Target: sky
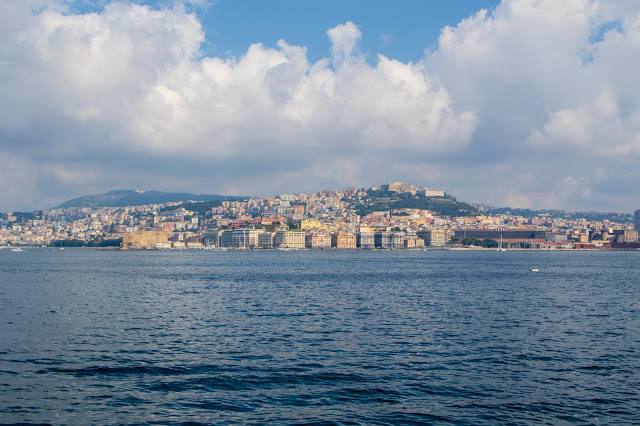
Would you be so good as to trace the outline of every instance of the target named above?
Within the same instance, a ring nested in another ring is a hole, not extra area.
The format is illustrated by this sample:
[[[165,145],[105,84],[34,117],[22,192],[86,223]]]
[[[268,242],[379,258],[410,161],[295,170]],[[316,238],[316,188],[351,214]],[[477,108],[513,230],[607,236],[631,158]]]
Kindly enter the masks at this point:
[[[0,2],[0,211],[47,209],[74,197],[121,189],[265,196],[355,187],[366,188],[397,180],[444,191],[466,202],[505,207],[632,212],[640,207],[640,85],[636,82],[640,63],[640,2],[636,0],[459,0],[455,1],[309,0],[180,0],[134,1],[8,0]]]

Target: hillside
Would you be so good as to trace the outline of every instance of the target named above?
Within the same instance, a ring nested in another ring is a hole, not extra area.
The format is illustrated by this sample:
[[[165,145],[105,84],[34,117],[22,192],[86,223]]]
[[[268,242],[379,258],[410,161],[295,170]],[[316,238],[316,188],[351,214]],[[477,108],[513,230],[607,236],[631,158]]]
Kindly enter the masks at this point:
[[[582,219],[589,221],[600,221],[607,220],[611,222],[619,223],[623,224],[633,222],[633,215],[628,213],[608,212],[597,212],[593,211],[587,212],[571,212],[563,210],[536,210],[502,207],[504,208],[489,208],[486,212],[492,215],[504,214],[524,217],[529,218],[538,216],[571,220]]]
[[[409,193],[395,193],[369,190],[366,198],[359,203],[356,208],[356,212],[362,216],[377,211],[384,211],[396,209],[408,208],[429,210],[439,215],[456,217],[457,216],[472,216],[478,214],[478,210],[470,204],[458,201],[453,197],[448,195],[444,197],[426,197],[422,195],[413,195]]]
[[[162,204],[172,202],[199,201],[221,201],[226,200],[231,201],[244,200],[246,197],[231,196],[183,193],[172,193],[157,191],[115,190],[114,190],[103,194],[83,196],[62,203],[54,208],[87,207],[116,207],[135,206],[153,204]]]

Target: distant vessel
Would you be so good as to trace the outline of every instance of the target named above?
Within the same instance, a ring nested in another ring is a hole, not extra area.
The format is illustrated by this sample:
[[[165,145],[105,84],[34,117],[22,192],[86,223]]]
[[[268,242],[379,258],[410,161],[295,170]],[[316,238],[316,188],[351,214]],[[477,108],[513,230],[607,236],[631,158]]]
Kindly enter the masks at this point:
[[[12,248],[12,252],[21,252],[24,251],[20,248]]]
[[[530,271],[533,272],[537,272],[540,270],[538,269],[539,268],[534,267],[530,268]]]

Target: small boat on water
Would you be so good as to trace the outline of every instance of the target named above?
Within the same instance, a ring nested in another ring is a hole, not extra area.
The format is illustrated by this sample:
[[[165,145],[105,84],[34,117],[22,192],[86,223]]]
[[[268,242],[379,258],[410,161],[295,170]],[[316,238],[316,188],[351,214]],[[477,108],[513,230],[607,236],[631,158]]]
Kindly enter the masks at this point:
[[[533,267],[529,269],[531,270],[529,271],[533,272],[537,272],[540,270],[536,267]]]
[[[24,251],[20,248],[12,248],[12,252],[21,252]]]

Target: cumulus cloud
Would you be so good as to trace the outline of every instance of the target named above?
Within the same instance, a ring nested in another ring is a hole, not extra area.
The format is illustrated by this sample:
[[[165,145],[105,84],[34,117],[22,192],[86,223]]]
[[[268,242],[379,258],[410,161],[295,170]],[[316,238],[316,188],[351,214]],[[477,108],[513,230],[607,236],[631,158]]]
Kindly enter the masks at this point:
[[[535,129],[526,142],[533,147],[540,150],[558,152],[564,148],[565,153],[577,150],[580,157],[595,155],[602,157],[617,157],[623,159],[640,156],[640,111],[634,111],[623,115],[616,96],[609,92],[604,92],[591,102],[572,109],[559,110],[550,114],[549,120],[542,129]]]
[[[310,63],[306,47],[279,41],[276,46],[253,44],[239,57],[205,57],[199,49],[206,38],[195,11],[208,1],[177,1],[164,8],[115,2],[94,13],[72,13],[67,2],[51,0],[0,3],[0,142],[5,153],[0,180],[14,189],[3,199],[0,210],[43,207],[42,200],[53,203],[75,195],[117,188],[138,188],[252,194],[305,191],[350,185],[366,186],[399,179],[446,189],[465,200],[501,205],[572,208],[597,208],[632,209],[639,191],[623,182],[640,179],[635,163],[640,155],[640,92],[634,72],[640,64],[640,3],[621,0],[600,3],[594,0],[505,0],[492,11],[482,10],[441,33],[438,44],[419,61],[406,63],[382,55],[366,58],[357,47],[364,35],[353,21],[328,29],[332,56]]]
[[[464,161],[480,178],[475,181],[484,187],[483,194],[497,204],[519,203],[512,194],[523,194],[536,207],[619,209],[632,210],[638,194],[630,193],[611,198],[610,191],[617,192],[621,170],[640,160],[638,119],[640,112],[640,92],[634,81],[635,70],[640,66],[640,3],[621,1],[600,2],[589,0],[504,0],[492,11],[482,10],[455,26],[443,29],[436,49],[426,55],[424,61],[427,72],[437,78],[445,86],[459,109],[476,111],[479,124],[466,153],[452,159],[457,162]],[[533,174],[536,180],[526,185],[513,178],[524,172]],[[461,195],[471,198],[476,190],[473,185],[461,190]],[[607,183],[598,177],[603,169],[611,173]],[[625,173],[626,178],[640,179],[640,172]],[[500,193],[492,192],[492,182],[500,182]],[[581,190],[561,190],[579,185]]]
[[[0,82],[5,113],[0,119],[0,131],[7,149],[39,169],[39,162],[47,161],[71,169],[76,164],[89,164],[104,177],[103,186],[110,185],[108,169],[115,175],[138,167],[140,178],[152,170],[158,175],[203,174],[203,179],[255,179],[276,173],[306,173],[322,180],[332,160],[347,167],[382,154],[390,161],[401,161],[406,152],[423,156],[462,151],[470,140],[475,124],[474,111],[457,111],[447,91],[418,64],[404,63],[380,56],[373,66],[356,52],[361,32],[351,21],[327,31],[332,44],[332,57],[310,64],[305,47],[289,45],[282,39],[274,48],[255,43],[239,58],[202,57],[198,48],[205,38],[197,17],[180,6],[156,10],[135,4],[111,3],[98,13],[71,14],[55,7],[15,10],[22,18],[2,44],[3,51],[14,51],[14,56],[2,62],[6,65]],[[74,173],[57,171],[44,179],[67,181]]]
[[[332,53],[334,61],[338,64],[341,64],[344,60],[348,61],[352,58],[352,53],[358,41],[361,39],[362,35],[360,31],[354,23],[349,21],[343,25],[339,25],[328,30],[327,33],[332,43]]]

